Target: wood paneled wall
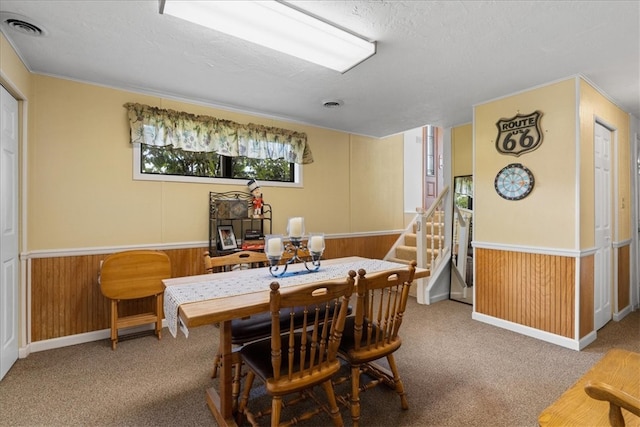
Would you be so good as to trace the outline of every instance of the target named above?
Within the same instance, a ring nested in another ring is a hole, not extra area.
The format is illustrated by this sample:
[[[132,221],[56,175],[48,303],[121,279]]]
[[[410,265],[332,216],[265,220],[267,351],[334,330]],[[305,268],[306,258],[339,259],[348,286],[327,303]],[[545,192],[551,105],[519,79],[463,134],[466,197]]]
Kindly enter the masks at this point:
[[[33,342],[100,330],[109,328],[109,302],[101,293],[98,281],[100,263],[108,254],[94,255],[32,258],[30,271],[31,287],[31,341]],[[382,259],[398,238],[398,234],[332,239],[326,239],[325,259],[347,256],[359,256]],[[204,274],[202,253],[208,248],[194,248],[165,250],[171,259],[173,277],[182,277],[191,275]],[[150,310],[151,299],[128,302],[122,305],[122,314],[126,315]]]
[[[109,254],[40,258],[31,259],[31,342],[79,334],[109,328],[110,305],[108,300],[101,293],[98,280],[100,263]],[[165,250],[171,259],[173,276],[178,277],[204,273],[202,254],[205,249],[191,248],[192,249]],[[151,311],[151,298],[139,300],[127,301],[121,305],[121,315]]]
[[[580,310],[579,317],[580,321],[579,330],[579,338],[582,338],[593,331],[595,326],[594,312],[595,284],[594,278],[595,258],[594,254],[580,258]]]
[[[478,248],[476,252],[476,291],[476,308],[477,312],[569,338],[574,338],[575,300],[575,259],[570,257],[526,253]]]
[[[631,263],[630,254],[630,245],[618,248],[618,280],[617,287],[618,291],[617,306],[617,311],[620,311],[627,307],[631,304],[630,285],[631,287],[630,270],[630,261]]]

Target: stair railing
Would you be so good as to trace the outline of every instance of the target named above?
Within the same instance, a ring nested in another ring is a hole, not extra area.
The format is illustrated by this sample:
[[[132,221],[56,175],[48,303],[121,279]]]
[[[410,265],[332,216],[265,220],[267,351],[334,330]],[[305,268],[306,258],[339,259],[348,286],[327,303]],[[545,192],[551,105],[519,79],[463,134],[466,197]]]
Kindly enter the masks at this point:
[[[445,246],[444,229],[445,200],[449,190],[447,185],[441,192],[433,204],[426,210],[419,208],[417,210],[418,214],[416,220],[417,259],[418,267],[430,269],[433,272],[440,261],[444,259],[444,254],[448,251]]]

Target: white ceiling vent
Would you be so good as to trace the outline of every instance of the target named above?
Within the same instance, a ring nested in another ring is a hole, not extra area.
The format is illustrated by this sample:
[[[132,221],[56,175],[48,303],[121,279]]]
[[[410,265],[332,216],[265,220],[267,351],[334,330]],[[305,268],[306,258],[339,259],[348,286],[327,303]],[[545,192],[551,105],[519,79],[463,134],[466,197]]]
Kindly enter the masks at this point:
[[[14,31],[36,37],[44,36],[48,33],[43,28],[43,27],[35,23],[30,19],[24,16],[7,12],[0,13],[1,24],[6,27]]]
[[[327,108],[337,108],[343,105],[344,102],[341,100],[337,100],[333,99],[335,100],[327,100],[323,101],[323,106]]]

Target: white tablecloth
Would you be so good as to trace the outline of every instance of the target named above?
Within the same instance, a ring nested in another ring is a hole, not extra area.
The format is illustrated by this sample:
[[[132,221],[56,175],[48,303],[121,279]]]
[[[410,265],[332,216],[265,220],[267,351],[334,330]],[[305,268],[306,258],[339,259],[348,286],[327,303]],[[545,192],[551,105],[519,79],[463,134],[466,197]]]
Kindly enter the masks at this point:
[[[350,262],[322,265],[318,271],[306,274],[289,275],[289,272],[305,270],[304,264],[295,264],[289,265],[286,276],[280,277],[274,277],[269,273],[268,269],[262,268],[237,271],[231,274],[218,277],[215,273],[210,275],[210,279],[201,282],[184,285],[167,286],[164,295],[164,312],[169,331],[176,338],[178,325],[187,337],[188,330],[179,317],[178,309],[181,304],[225,297],[234,296],[268,290],[271,282],[277,281],[281,288],[289,286],[342,278],[347,276],[349,270],[365,269],[367,273],[407,267],[407,265],[380,260],[370,259],[364,259],[356,262]]]

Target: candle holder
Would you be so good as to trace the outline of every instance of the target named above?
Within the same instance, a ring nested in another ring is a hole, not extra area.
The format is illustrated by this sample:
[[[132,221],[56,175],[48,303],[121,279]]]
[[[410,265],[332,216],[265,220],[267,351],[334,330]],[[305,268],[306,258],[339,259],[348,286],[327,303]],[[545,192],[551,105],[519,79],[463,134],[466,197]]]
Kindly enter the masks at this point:
[[[265,237],[265,252],[269,261],[269,271],[272,276],[277,277],[282,277],[287,271],[289,264],[302,263],[306,269],[288,273],[291,275],[311,273],[319,270],[321,258],[325,247],[323,234],[311,234],[306,244],[302,241],[302,237],[289,237],[289,241],[284,244],[282,237],[277,235],[270,235]],[[300,253],[307,250],[312,260],[300,257]],[[285,263],[281,265],[281,260],[284,253],[291,254]]]

